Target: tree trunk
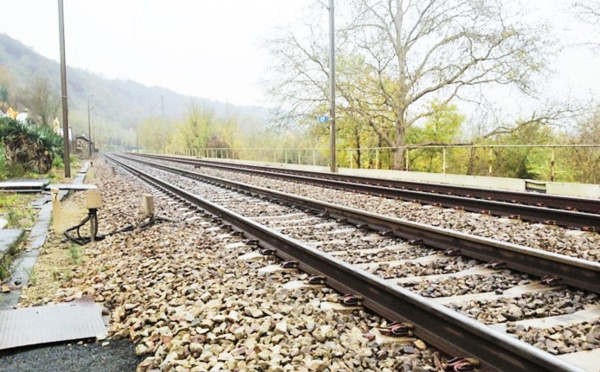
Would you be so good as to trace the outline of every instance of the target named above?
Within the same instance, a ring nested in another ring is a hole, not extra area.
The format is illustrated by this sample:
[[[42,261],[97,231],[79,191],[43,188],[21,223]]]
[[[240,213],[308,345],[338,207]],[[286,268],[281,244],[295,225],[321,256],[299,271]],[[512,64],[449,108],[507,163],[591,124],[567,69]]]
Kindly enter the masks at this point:
[[[392,169],[399,170],[405,170],[405,151],[404,147],[406,143],[406,119],[405,117],[406,111],[403,107],[397,110],[396,127],[396,134],[393,152],[393,160]]]
[[[392,169],[397,170],[405,170],[405,149],[401,148],[394,148],[393,150],[392,148],[393,156],[393,160]]]

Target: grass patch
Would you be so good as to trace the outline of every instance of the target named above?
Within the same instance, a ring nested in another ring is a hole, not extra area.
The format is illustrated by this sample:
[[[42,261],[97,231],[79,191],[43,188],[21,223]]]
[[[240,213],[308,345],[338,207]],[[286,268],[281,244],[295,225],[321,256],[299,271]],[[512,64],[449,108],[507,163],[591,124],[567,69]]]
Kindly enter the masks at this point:
[[[0,192],[0,214],[7,220],[9,228],[28,228],[32,226],[37,216],[37,211],[30,206],[32,202],[39,198],[39,194],[30,194],[4,193]]]
[[[37,284],[38,277],[34,267],[30,268],[25,269],[25,273],[26,273],[28,277],[28,281],[29,285],[34,286]]]
[[[22,234],[9,248],[7,252],[0,258],[0,281],[10,277],[12,273],[12,265],[18,253],[21,249],[22,245],[25,240],[25,234]]]
[[[14,193],[0,193],[0,208],[8,208],[12,207],[17,204],[18,200],[18,194]]]
[[[2,281],[7,278],[11,276],[12,268],[11,270],[12,263],[14,260],[13,256],[7,254],[7,255],[3,257],[0,261],[0,281]]]
[[[69,246],[68,251],[68,256],[72,264],[77,265],[81,263],[82,259],[82,255],[81,248],[79,245],[73,243]]]

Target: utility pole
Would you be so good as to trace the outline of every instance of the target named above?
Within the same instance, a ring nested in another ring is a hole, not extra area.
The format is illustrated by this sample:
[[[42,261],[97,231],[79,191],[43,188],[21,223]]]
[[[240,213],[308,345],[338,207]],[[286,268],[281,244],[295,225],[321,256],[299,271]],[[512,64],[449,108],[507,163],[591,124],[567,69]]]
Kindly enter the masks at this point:
[[[63,159],[65,170],[65,178],[71,178],[70,161],[69,127],[68,122],[67,88],[66,65],[65,44],[64,27],[63,0],[58,0],[59,20],[60,48],[61,76],[62,113],[63,119],[63,145],[64,143]]]
[[[88,95],[87,98],[88,119],[88,124],[89,144],[89,155],[91,160],[93,154],[92,139],[91,123],[90,116],[91,110],[95,109],[92,106],[90,109],[90,97],[93,97],[93,95]]]
[[[335,76],[335,43],[334,34],[335,30],[334,25],[334,0],[329,0],[329,4],[330,48],[330,82],[329,80],[330,88],[330,144],[331,162],[330,171],[333,173],[337,173],[336,141],[336,128],[335,124],[336,118],[335,114],[336,96],[336,92],[335,85],[336,81]]]
[[[165,138],[164,129],[164,97],[165,96],[161,95],[161,140],[162,150],[162,154],[165,155],[165,147],[164,136]]]

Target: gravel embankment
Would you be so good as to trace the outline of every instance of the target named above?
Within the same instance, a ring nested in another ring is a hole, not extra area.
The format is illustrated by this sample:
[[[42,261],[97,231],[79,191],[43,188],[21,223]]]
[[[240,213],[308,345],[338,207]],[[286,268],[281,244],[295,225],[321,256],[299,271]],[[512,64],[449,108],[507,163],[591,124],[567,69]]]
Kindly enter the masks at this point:
[[[423,207],[417,204],[405,202],[374,196],[364,195],[291,182],[227,171],[212,169],[208,167],[193,168],[193,170],[210,175],[264,187],[268,185],[271,189],[309,197],[328,202],[366,210],[426,224],[455,230],[475,235],[482,236],[579,258],[595,262],[600,261],[600,234],[593,232],[584,232],[555,227],[503,219],[484,215],[428,206]],[[186,168],[178,163],[178,167]]]
[[[147,229],[114,235],[86,247],[86,260],[68,282],[45,302],[62,302],[89,295],[106,307],[110,316],[109,346],[116,344],[118,339],[126,339],[135,343],[135,352],[143,358],[138,370],[174,370],[211,371],[230,370],[279,371],[392,371],[401,369],[407,371],[428,371],[440,366],[442,356],[418,339],[410,340],[407,344],[387,343],[375,337],[378,329],[387,325],[385,320],[362,310],[344,314],[321,308],[326,302],[338,302],[338,294],[327,288],[304,290],[286,290],[282,286],[289,281],[306,279],[307,275],[295,272],[262,274],[257,270],[271,263],[264,259],[255,261],[238,260],[239,256],[252,250],[240,242],[240,238],[228,236],[205,219],[198,219],[180,204],[159,197],[156,201],[159,216],[173,218],[178,222],[164,222]],[[113,176],[107,167],[97,164],[98,176],[96,182],[103,191],[104,207],[99,211],[101,233],[141,221],[138,209],[142,195],[149,192],[147,187],[119,174]],[[84,368],[79,370],[108,371],[116,364],[107,359],[103,369]],[[52,362],[48,357],[39,360],[39,365],[43,366]],[[138,361],[132,355],[128,361]]]

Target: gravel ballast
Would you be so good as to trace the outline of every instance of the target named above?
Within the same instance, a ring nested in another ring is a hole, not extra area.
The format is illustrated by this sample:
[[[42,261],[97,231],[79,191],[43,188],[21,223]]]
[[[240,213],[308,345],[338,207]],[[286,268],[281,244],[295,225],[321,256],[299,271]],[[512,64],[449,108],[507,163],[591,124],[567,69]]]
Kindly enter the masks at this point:
[[[329,311],[324,305],[338,301],[339,294],[328,288],[286,289],[282,285],[291,281],[307,279],[307,274],[295,271],[283,271],[263,275],[258,269],[273,263],[273,259],[239,260],[240,255],[251,252],[253,248],[244,244],[239,237],[230,236],[207,218],[199,218],[197,213],[156,193],[157,214],[176,221],[159,223],[147,229],[113,235],[101,241],[85,246],[85,260],[55,293],[39,301],[43,303],[67,302],[88,295],[104,305],[110,319],[109,338],[87,346],[78,354],[69,354],[64,345],[52,352],[45,348],[36,349],[37,355],[27,357],[27,351],[6,358],[12,360],[21,356],[29,360],[34,370],[95,371],[132,370],[140,360],[137,370],[192,371],[248,370],[253,371],[392,371],[401,369],[407,371],[425,371],[438,369],[445,357],[418,339],[410,338],[403,343],[387,342],[377,337],[378,328],[388,325],[385,320],[362,309],[346,312]],[[147,186],[121,174],[113,175],[108,166],[96,164],[96,182],[102,191],[104,204],[99,213],[100,232],[105,233],[130,224],[137,225],[143,220],[139,210],[143,194],[153,192]],[[68,360],[75,358],[81,363],[54,369],[54,356]],[[112,347],[134,343],[133,349],[118,349],[111,353]]]

